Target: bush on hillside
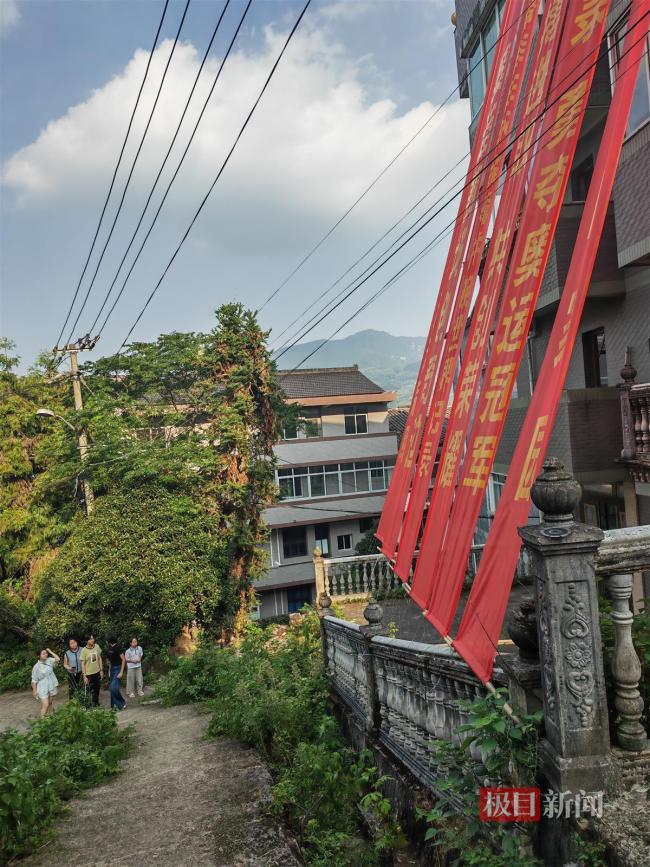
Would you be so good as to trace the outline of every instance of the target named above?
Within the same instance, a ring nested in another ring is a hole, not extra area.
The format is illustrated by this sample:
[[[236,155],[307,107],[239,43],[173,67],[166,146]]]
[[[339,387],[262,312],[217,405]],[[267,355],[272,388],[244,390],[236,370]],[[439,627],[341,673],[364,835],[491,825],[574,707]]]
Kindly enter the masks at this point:
[[[33,723],[27,733],[21,733],[10,729],[0,734],[0,863],[6,863],[11,859],[32,850],[39,844],[60,811],[61,801],[117,772],[120,760],[128,753],[129,733],[118,729],[115,714],[102,709],[86,712],[75,702],[70,702],[55,713]]]
[[[68,636],[92,632],[102,640],[112,632],[125,640],[136,634],[150,649],[170,646],[184,626],[194,623],[213,629],[219,623],[223,601],[222,580],[225,569],[225,552],[212,527],[211,520],[189,498],[160,489],[152,488],[105,496],[98,500],[91,516],[76,527],[43,577],[38,589],[37,603],[38,615],[36,633],[43,643],[64,641]]]

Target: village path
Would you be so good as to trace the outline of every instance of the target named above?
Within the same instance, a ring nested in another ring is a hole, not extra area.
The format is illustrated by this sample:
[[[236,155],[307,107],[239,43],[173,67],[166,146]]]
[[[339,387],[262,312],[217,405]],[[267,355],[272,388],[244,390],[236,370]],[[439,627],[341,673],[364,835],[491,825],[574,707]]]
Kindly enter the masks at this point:
[[[39,867],[115,867],[119,865],[177,867],[294,867],[299,864],[279,823],[268,814],[271,781],[268,771],[254,751],[233,740],[205,738],[209,717],[192,706],[163,707],[159,704],[131,703],[119,716],[120,726],[133,725],[133,748],[118,776],[95,788],[84,791],[67,806],[55,830],[55,836],[41,851],[19,863]],[[0,727],[24,728],[26,718],[37,716],[37,705],[30,693],[8,693],[0,695]]]

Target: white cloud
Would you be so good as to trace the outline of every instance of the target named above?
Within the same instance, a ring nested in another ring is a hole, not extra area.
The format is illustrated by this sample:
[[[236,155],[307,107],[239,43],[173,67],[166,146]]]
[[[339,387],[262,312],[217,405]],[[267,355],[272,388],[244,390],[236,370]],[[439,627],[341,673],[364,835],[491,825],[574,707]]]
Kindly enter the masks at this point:
[[[17,0],[0,0],[0,38],[5,37],[15,29],[19,23],[20,19],[20,11]]]

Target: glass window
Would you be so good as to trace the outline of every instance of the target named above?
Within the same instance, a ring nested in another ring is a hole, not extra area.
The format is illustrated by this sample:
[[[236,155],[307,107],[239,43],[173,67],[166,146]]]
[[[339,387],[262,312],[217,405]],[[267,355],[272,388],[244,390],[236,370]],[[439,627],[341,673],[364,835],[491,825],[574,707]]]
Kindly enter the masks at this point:
[[[585,384],[587,388],[608,386],[605,334],[603,327],[582,334],[585,375]]]
[[[473,119],[480,109],[485,93],[485,86],[483,64],[481,59],[482,53],[480,38],[469,57],[469,90],[471,113]]]
[[[352,547],[352,534],[343,534],[337,536],[337,547],[339,551],[344,550],[350,550]]]
[[[315,525],[315,542],[317,547],[319,547],[323,556],[329,556],[329,526],[326,524]]]
[[[355,474],[352,469],[352,463],[347,465],[341,465],[341,467],[348,466],[351,468],[349,471],[341,471],[341,493],[354,493],[356,489],[355,484]]]
[[[650,119],[650,37],[646,41],[645,52],[640,65],[627,128],[627,132],[629,136]],[[612,71],[612,76],[614,80],[620,61],[626,50],[625,45],[626,39],[624,38],[627,28],[627,20],[610,35],[610,47]]]
[[[290,527],[282,529],[283,545],[284,558],[302,557],[307,555],[307,546],[306,529],[303,525],[298,527]]]
[[[355,472],[356,488],[357,491],[367,491],[370,489],[368,471],[366,463],[365,468],[359,469],[357,468]]]
[[[283,439],[287,440],[290,439],[296,439],[298,436],[298,429],[297,424],[293,423],[291,424],[287,424],[283,429]]]
[[[489,19],[487,24],[482,33],[483,48],[483,52],[485,59],[486,75],[489,76],[496,52],[495,46],[499,29],[497,20],[496,9],[495,9]]]
[[[277,470],[276,477],[281,500],[301,498],[315,498],[343,494],[363,493],[369,491],[383,491],[387,489],[394,466],[394,459],[383,460],[352,462],[333,465],[320,465]]]
[[[310,472],[310,496],[314,497],[325,496],[325,479],[321,467],[321,475],[315,475]]]
[[[339,479],[338,470],[334,473],[325,473],[325,485],[326,495],[340,494],[340,479]]]
[[[345,434],[362,434],[367,433],[367,415],[364,413],[356,413],[354,414],[347,414],[344,416],[345,430]]]

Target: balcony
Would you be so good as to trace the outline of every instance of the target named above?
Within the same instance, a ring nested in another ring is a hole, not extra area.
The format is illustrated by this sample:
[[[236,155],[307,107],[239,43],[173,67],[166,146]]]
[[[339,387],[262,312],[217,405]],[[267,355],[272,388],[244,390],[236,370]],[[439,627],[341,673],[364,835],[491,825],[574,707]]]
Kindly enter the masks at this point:
[[[650,383],[634,384],[631,376],[621,388],[621,408],[623,431],[623,449],[621,455],[621,461],[626,467],[633,481],[640,483],[650,483]],[[628,368],[631,372],[634,368]]]
[[[550,307],[558,302],[566,280],[584,207],[584,202],[576,202],[563,205],[543,279],[535,311],[540,311]],[[589,298],[602,298],[625,295],[625,288],[623,275],[618,266],[616,232],[613,207],[611,203],[607,214],[588,292]]]

